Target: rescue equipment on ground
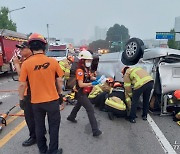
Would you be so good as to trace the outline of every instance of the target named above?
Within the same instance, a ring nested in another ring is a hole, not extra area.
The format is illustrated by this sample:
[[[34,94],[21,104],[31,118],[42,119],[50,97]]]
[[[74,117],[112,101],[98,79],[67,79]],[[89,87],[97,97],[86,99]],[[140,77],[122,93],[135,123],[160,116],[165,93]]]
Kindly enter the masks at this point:
[[[72,93],[67,94],[63,97],[63,101],[67,103],[67,106],[69,104],[74,105],[76,103],[75,96],[75,92],[70,92]]]
[[[15,105],[11,108],[5,113],[3,114],[1,114],[0,119],[0,133],[2,130],[4,125],[5,127],[7,125],[6,120],[6,119],[8,116],[10,112],[11,111],[16,107],[20,105],[18,104]],[[23,116],[21,115],[16,115],[17,116]],[[15,117],[15,113],[14,115]]]

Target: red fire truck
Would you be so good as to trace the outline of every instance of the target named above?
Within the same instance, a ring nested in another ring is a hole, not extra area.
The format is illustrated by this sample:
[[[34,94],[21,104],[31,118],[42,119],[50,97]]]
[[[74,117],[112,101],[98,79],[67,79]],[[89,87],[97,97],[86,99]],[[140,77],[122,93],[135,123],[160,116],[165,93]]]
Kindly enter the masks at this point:
[[[18,51],[17,47],[16,49],[16,44],[20,43],[24,41],[27,41],[27,35],[13,31],[4,29],[0,29],[0,71],[1,73],[4,72],[10,71],[10,60],[12,59],[13,55],[17,53]]]

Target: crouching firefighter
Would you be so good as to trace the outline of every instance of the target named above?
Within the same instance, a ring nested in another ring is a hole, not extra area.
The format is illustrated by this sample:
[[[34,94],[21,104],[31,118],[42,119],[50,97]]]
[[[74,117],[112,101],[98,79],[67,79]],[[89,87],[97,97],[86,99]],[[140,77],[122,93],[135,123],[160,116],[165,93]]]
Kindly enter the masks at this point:
[[[91,101],[93,105],[94,103],[97,108],[98,106],[100,111],[105,111],[105,103],[106,97],[110,92],[111,94],[113,87],[112,89],[114,81],[113,78],[109,77],[107,79],[106,77],[106,81],[102,84],[99,84],[93,87],[92,91],[91,92],[88,97]]]
[[[85,108],[90,122],[93,134],[93,136],[98,136],[102,134],[102,133],[99,129],[97,123],[97,121],[94,114],[94,109],[90,101],[87,96],[90,92],[92,90],[92,86],[95,85],[99,84],[100,83],[96,80],[95,80],[92,82],[91,82],[90,68],[93,57],[89,51],[81,51],[78,56],[80,60],[79,61],[79,65],[77,70],[76,71],[76,92],[75,97],[77,100],[77,102],[67,119],[68,120],[72,122],[77,123],[76,119],[77,114],[81,107],[82,106]]]
[[[118,87],[117,91],[115,87],[112,92],[112,93],[108,95],[107,99],[105,101],[105,107],[108,113],[108,116],[110,120],[113,120],[114,118],[114,114],[117,117],[126,117],[127,113],[126,112],[126,106],[125,102],[124,89],[123,87]]]
[[[139,100],[141,94],[143,94],[143,111],[142,118],[143,120],[147,120],[147,114],[149,107],[149,100],[152,88],[153,88],[153,81],[152,77],[148,74],[146,70],[142,69],[141,67],[137,67],[131,68],[127,66],[122,69],[123,78],[124,82],[125,93],[126,101],[128,107],[131,107],[130,111],[129,120],[132,123],[136,123],[136,119],[135,121],[136,116],[136,112]],[[131,102],[132,100],[132,104]]]

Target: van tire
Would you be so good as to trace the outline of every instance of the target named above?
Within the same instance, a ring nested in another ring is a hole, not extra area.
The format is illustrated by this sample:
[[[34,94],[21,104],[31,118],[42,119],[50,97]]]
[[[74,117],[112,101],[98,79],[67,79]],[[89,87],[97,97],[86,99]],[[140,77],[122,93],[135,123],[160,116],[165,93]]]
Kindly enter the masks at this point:
[[[144,44],[142,40],[137,38],[133,38],[129,39],[125,46],[125,48],[123,54],[123,59],[124,57],[127,61],[134,62],[132,61],[137,61],[143,56],[144,50]]]

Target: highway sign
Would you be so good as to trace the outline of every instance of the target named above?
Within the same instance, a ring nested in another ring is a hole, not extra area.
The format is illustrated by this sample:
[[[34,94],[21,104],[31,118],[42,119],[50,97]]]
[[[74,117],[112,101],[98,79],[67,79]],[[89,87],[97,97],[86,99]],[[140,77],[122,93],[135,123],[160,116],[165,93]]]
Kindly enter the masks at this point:
[[[174,39],[174,35],[176,35],[174,33],[166,32],[156,32],[156,39],[166,39],[170,40]]]

